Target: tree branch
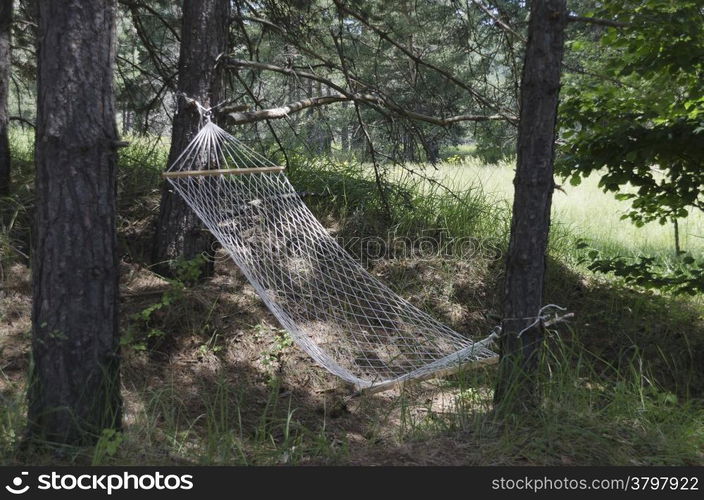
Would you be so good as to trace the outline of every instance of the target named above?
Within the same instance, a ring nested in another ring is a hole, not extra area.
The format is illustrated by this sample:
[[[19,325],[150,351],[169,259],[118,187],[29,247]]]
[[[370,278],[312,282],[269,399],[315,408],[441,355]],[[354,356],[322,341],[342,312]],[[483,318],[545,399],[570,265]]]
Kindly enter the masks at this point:
[[[287,169],[291,167],[291,163],[289,157],[274,128],[268,120],[266,122],[267,127],[271,133],[284,157]],[[244,80],[239,74],[235,74],[236,78],[244,88],[246,92],[255,103],[257,106],[262,107],[260,102],[253,90]],[[246,107],[242,108],[243,105],[238,105],[230,105],[231,112],[245,111]],[[295,129],[293,134],[296,135]]]
[[[524,43],[528,42],[527,41],[526,37],[512,29],[509,25],[504,22],[499,18],[492,13],[490,9],[481,2],[481,0],[470,0],[472,4],[474,4],[488,16],[500,27],[505,31],[511,34],[517,38]]]
[[[356,94],[350,95],[334,94],[329,96],[317,96],[297,101],[278,107],[252,111],[242,111],[241,106],[231,107],[223,107],[218,110],[218,114],[226,116],[234,124],[252,123],[265,120],[285,118],[291,114],[308,108],[322,106],[335,103],[350,101],[368,104],[375,104],[391,110],[398,114],[414,120],[427,122],[444,127],[460,122],[478,122],[498,120],[506,120],[503,115],[472,115],[468,114],[452,116],[447,118],[435,117],[403,109],[395,105],[391,105],[379,97],[369,94]]]
[[[245,67],[266,70],[317,81],[337,91],[338,95],[316,97],[295,102],[281,107],[244,113],[230,113],[230,117],[237,123],[249,123],[262,120],[280,118],[309,107],[347,101],[361,102],[372,106],[385,108],[409,119],[431,123],[443,127],[459,122],[471,121],[476,122],[500,120],[506,120],[512,123],[516,118],[502,113],[491,115],[477,115],[465,114],[444,118],[431,116],[405,109],[379,96],[371,94],[353,94],[330,80],[311,73],[301,72],[291,69],[260,62],[229,58],[228,65],[235,68]],[[221,109],[220,113],[227,113]],[[288,106],[292,108],[287,111]]]
[[[224,108],[219,112],[226,115],[233,124],[251,123],[265,120],[285,118],[290,114],[309,108],[338,102],[352,100],[345,96],[339,95],[337,96],[325,96],[313,97],[290,103],[284,106],[253,111],[230,112],[229,108]]]
[[[36,125],[31,121],[21,116],[10,116],[8,117],[10,121],[17,121],[21,123],[25,124],[33,128],[36,128]]]
[[[138,36],[154,65],[155,69],[163,82],[168,86],[170,90],[175,90],[176,86],[175,82],[169,74],[170,65],[165,63],[158,49],[148,36],[148,32],[143,25],[137,9],[137,4],[124,4],[130,12],[133,26],[134,26]]]
[[[581,22],[593,24],[610,27],[623,28],[631,26],[630,24],[613,20],[598,18],[579,16],[573,15],[569,15],[567,18],[568,22]]]
[[[252,61],[233,58],[229,57],[227,60],[228,67],[236,69],[243,67],[270,71],[295,77],[308,79],[322,83],[334,90],[342,94],[346,94],[345,89],[328,79],[315,74],[296,70],[295,69],[282,67],[257,61]]]
[[[508,112],[490,101],[473,88],[452,74],[425,60],[415,54],[410,50],[390,37],[388,34],[369,22],[364,16],[354,11],[339,0],[333,0],[339,10],[348,14],[356,19],[377,34],[377,36],[391,44],[416,63],[431,69],[459,87],[467,91],[476,101],[500,114],[510,123],[516,125],[519,120]]]

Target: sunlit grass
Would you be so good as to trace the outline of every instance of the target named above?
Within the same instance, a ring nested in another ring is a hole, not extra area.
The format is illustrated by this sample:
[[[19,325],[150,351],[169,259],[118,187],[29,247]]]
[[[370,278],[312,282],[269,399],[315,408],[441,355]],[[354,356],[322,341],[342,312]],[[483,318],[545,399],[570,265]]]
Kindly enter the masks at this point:
[[[589,244],[608,254],[619,254],[629,256],[647,255],[669,258],[675,255],[674,228],[672,224],[661,225],[655,221],[640,228],[620,217],[629,211],[630,202],[616,200],[612,193],[604,193],[598,186],[599,176],[593,175],[575,187],[566,182],[561,183],[561,190],[556,190],[553,197],[552,230],[587,240]],[[424,176],[437,180],[453,190],[479,189],[490,203],[504,203],[512,201],[514,168],[512,163],[487,166],[473,159],[466,159],[457,164],[418,165],[413,168]],[[696,255],[704,254],[704,213],[693,210],[690,216],[679,221],[681,248]],[[400,178],[406,175],[398,168],[394,175]]]

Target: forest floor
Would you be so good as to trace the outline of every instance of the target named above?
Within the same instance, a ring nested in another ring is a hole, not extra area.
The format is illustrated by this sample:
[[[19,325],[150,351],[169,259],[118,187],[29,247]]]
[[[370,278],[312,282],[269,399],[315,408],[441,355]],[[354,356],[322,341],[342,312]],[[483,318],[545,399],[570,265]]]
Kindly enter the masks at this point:
[[[524,464],[529,465],[704,464],[704,320],[701,297],[676,297],[628,287],[614,278],[589,272],[579,266],[579,256],[564,249],[590,234],[571,235],[567,229],[556,231],[552,241],[545,303],[556,302],[576,314],[573,320],[551,332],[541,364],[542,407],[534,414],[497,422],[491,411],[496,367],[473,369],[445,379],[414,383],[381,394],[350,398],[351,388],[318,366],[291,341],[232,262],[218,255],[214,277],[194,284],[160,278],[143,263],[158,204],[158,176],[141,175],[146,184],[133,185],[129,173],[123,178],[120,216],[121,276],[122,383],[125,406],[124,432],[105,432],[94,449],[55,448],[50,454],[18,450],[24,424],[26,378],[29,362],[31,297],[30,272],[22,259],[4,259],[0,305],[0,464],[32,463],[151,464],[312,464],[397,465]],[[506,211],[500,203],[477,198],[475,193],[463,203],[486,204],[475,218],[445,199],[445,225],[452,232],[500,242],[471,256],[405,255],[365,261],[365,266],[413,303],[453,328],[479,338],[492,329],[499,317]],[[389,228],[374,206],[364,204],[372,195],[374,184],[346,168],[291,172],[295,184],[305,190],[326,190],[330,196],[314,202],[316,214],[329,225],[334,222],[341,235],[381,233]],[[400,199],[411,200],[408,216],[393,225],[405,234],[439,227],[441,220],[419,220],[419,214],[439,213],[438,205],[422,205],[429,194],[417,183],[412,188],[400,181]]]

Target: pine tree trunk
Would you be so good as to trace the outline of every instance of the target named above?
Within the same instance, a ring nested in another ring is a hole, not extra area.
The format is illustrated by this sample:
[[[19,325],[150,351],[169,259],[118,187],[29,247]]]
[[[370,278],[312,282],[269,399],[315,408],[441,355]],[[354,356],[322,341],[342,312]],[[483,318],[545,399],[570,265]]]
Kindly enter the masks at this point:
[[[116,129],[112,83],[116,5],[114,0],[95,0],[87,2],[44,0],[40,1],[36,162],[36,193],[35,248],[32,254],[33,299],[32,322],[32,369],[28,394],[29,434],[35,438],[63,443],[78,444],[94,442],[102,429],[120,427],[121,405],[119,380],[118,271],[116,228]]]
[[[179,91],[207,107],[218,104],[223,96],[221,81],[216,63],[217,57],[228,49],[229,0],[184,0],[181,44],[179,64]],[[170,190],[168,183],[164,183],[162,190],[161,206],[152,258],[158,271],[166,275],[173,275],[172,263],[176,259],[192,259],[199,256],[212,254],[215,240],[180,196]],[[173,123],[172,140],[168,163],[174,162],[199,130],[200,118],[198,110],[184,99],[179,97],[179,107]],[[202,278],[211,275],[213,271],[213,259],[208,257],[201,269]]]
[[[416,162],[416,143],[415,138],[409,130],[404,128],[403,135],[403,156],[405,161],[410,162]]]
[[[9,118],[8,105],[9,84],[11,67],[11,28],[12,20],[13,0],[0,0],[0,196],[6,195],[10,192],[11,170],[8,131]]]
[[[517,167],[514,183],[515,190],[510,241],[506,265],[502,353],[496,396],[497,410],[509,413],[532,408],[537,402],[537,386],[535,377],[544,328],[539,325],[526,331],[518,338],[517,334],[532,324],[542,305],[552,195],[554,187],[553,173],[554,145],[562,59],[564,48],[564,33],[567,17],[566,0],[533,0],[521,86],[520,113],[517,154]]]
[[[342,113],[340,133],[340,138],[341,150],[344,152],[348,152],[350,149],[350,138],[348,118],[347,114],[348,102],[344,102],[340,105],[343,111]]]

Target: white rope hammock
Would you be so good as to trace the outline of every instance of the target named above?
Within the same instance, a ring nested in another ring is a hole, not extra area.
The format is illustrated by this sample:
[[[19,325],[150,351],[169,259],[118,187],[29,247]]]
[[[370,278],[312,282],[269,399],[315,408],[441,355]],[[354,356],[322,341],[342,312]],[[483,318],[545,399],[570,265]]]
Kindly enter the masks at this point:
[[[462,363],[494,363],[499,356],[487,347],[498,337],[495,333],[480,341],[476,342],[442,324],[402,298],[376,279],[345,251],[316,219],[293,188],[282,169],[249,148],[208,119],[194,139],[164,175],[200,218],[239,267],[265,303],[299,346],[327,370],[362,389],[380,390],[410,378],[426,378],[439,372],[455,369]]]

